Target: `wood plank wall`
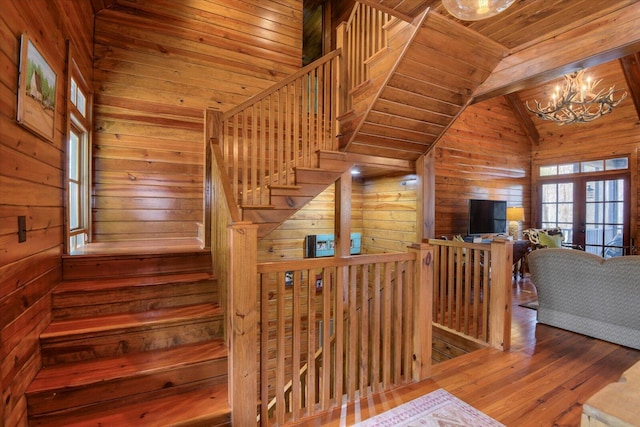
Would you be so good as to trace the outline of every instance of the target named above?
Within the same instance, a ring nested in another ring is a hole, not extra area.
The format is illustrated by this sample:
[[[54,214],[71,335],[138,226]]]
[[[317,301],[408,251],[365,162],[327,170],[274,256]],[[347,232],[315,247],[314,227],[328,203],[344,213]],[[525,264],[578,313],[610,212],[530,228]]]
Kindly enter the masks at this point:
[[[372,253],[406,252],[408,245],[416,243],[417,235],[416,209],[417,205],[416,175],[393,175],[386,177],[377,177],[364,181],[363,198],[363,253]]]
[[[171,0],[119,0],[114,7],[100,11],[96,18],[95,48],[94,183],[94,241],[191,237],[197,237],[197,224],[202,222],[204,157],[203,134],[204,108],[213,107],[225,111],[280,80],[300,67],[302,54],[302,2],[265,0],[175,2]]]
[[[532,147],[531,153],[533,168],[546,164],[604,158],[629,155],[637,161],[638,151],[640,147],[640,123],[637,111],[630,96],[610,113],[590,123],[559,126],[552,122],[533,119],[540,136],[539,145]],[[611,85],[615,85],[616,90],[629,91],[619,60],[615,60],[590,69],[586,72],[596,78],[603,80],[597,88],[608,89]],[[520,92],[521,101],[537,99],[541,101],[548,98],[555,87],[555,83],[549,83]],[[640,188],[637,178],[640,171],[636,171],[636,182],[632,183],[636,204],[633,210],[631,237],[637,238],[640,221]],[[532,176],[535,189],[537,174],[534,168]]]
[[[359,178],[353,180],[352,185],[351,210],[351,232],[362,232],[362,254],[397,252],[406,252],[406,247],[416,241],[416,183],[414,175],[392,175],[387,177],[378,177],[365,179]],[[332,185],[280,226],[258,242],[259,260],[262,262],[304,258],[304,237],[309,234],[334,234],[335,185]]]
[[[468,210],[468,200],[473,198],[482,199],[507,200],[508,206],[525,207],[525,220],[521,226],[526,229],[529,225],[531,200],[530,195],[530,164],[529,157],[531,145],[503,96],[468,107],[453,124],[436,146],[435,237],[467,234]]]
[[[0,354],[2,381],[2,402],[0,406],[0,426],[27,426],[25,390],[41,365],[38,336],[50,321],[50,290],[61,280],[61,256],[63,249],[63,202],[65,133],[67,40],[72,40],[76,47],[78,63],[82,72],[90,78],[92,71],[93,10],[88,0],[70,2],[66,0],[0,0],[0,182],[0,336],[2,344]],[[50,142],[28,131],[16,122],[20,37],[25,31],[29,34],[58,74],[54,141]],[[17,215],[26,215],[27,242],[18,243]]]
[[[305,252],[305,236],[312,234],[333,234],[335,219],[335,184],[333,184],[316,197],[290,218],[258,242],[258,258],[260,262],[277,261],[281,260],[300,259],[304,258]],[[362,232],[362,207],[363,187],[361,181],[354,179],[352,183],[352,196],[351,200],[352,206],[351,228],[352,232]]]

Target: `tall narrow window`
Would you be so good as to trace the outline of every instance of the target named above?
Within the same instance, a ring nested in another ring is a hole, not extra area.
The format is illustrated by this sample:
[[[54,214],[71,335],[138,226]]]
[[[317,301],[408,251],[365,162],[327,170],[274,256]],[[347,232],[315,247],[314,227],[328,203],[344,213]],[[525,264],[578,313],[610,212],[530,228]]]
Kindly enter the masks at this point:
[[[90,186],[90,140],[91,118],[89,112],[89,91],[86,83],[70,53],[70,73],[68,83],[68,98],[67,109],[68,113],[67,148],[66,164],[67,168],[66,233],[66,253],[72,253],[86,244],[90,238],[89,192]]]

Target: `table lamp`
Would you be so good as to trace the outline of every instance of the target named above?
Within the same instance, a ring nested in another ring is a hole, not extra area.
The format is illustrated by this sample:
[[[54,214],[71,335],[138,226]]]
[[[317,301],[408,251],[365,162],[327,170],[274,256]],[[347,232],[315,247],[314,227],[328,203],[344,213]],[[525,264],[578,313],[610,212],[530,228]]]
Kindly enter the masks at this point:
[[[509,235],[513,237],[514,241],[519,239],[519,222],[524,221],[524,207],[508,207],[507,210],[507,219],[509,222]]]

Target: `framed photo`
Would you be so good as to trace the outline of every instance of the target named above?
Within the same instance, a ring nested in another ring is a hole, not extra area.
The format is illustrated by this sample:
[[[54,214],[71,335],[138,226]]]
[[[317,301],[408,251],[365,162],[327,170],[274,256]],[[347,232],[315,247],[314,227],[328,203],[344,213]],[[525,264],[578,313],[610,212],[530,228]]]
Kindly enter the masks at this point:
[[[56,102],[57,75],[43,54],[25,32],[21,37],[19,78],[18,87],[18,98],[17,121],[23,126],[32,132],[50,141],[54,141]]]
[[[292,271],[286,271],[285,274],[285,287],[289,287],[293,286],[294,282],[294,272]]]

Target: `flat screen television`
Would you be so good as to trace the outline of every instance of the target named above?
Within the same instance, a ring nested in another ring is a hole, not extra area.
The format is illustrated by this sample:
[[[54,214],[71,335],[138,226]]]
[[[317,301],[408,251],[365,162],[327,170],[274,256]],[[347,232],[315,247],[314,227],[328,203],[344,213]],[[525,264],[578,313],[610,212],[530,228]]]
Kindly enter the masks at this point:
[[[506,215],[507,209],[507,201],[469,199],[469,208],[468,235],[497,234],[506,233],[507,223]]]

